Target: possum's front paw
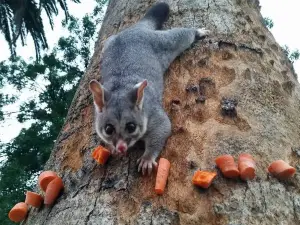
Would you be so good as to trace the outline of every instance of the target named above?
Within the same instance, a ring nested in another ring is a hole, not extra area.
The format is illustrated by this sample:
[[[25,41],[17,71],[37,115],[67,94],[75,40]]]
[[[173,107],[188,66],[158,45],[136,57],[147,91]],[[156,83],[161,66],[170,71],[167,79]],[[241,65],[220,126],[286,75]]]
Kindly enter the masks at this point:
[[[197,29],[197,35],[196,33],[197,38],[202,38],[208,36],[211,32],[211,31],[204,28],[199,28],[201,29]]]
[[[111,149],[111,154],[114,156],[119,155],[119,152],[114,148]]]
[[[154,158],[150,158],[142,156],[141,158],[137,160],[138,166],[138,172],[142,171],[142,174],[145,175],[146,171],[148,171],[148,175],[150,175],[153,169],[157,167],[157,163],[156,163]]]
[[[107,146],[113,156],[119,156],[120,154],[119,150],[118,152],[117,150],[113,145],[109,145]]]

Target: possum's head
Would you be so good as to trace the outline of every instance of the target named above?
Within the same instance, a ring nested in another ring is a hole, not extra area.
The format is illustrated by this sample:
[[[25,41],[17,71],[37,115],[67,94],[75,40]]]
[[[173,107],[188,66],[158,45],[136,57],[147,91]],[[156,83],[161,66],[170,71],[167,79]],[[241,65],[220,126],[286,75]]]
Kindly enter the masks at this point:
[[[132,146],[145,134],[147,127],[147,119],[144,115],[143,109],[144,89],[147,85],[147,80],[137,84],[130,90],[120,93],[120,91],[116,92],[117,93],[107,91],[100,83],[95,80],[91,80],[89,87],[93,95],[95,109],[95,126],[98,136],[107,144],[114,148],[113,150],[122,154],[126,153],[127,149]]]

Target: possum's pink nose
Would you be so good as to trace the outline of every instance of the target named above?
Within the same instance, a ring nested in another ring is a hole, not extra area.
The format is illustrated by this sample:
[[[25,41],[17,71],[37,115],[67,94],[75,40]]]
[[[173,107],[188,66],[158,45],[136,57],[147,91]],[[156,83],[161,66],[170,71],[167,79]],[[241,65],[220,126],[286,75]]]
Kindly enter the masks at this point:
[[[125,152],[127,149],[127,144],[123,141],[118,141],[117,146],[117,150],[122,153],[126,153]]]
[[[118,149],[120,152],[124,152],[126,150],[126,146],[124,145],[120,145],[118,148]]]

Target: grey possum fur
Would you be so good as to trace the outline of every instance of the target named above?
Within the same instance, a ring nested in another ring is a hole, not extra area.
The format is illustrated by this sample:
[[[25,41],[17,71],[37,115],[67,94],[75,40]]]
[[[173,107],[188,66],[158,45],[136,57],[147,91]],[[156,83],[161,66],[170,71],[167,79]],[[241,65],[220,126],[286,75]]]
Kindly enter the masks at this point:
[[[138,161],[138,171],[142,170],[143,174],[147,172],[150,174],[153,168],[157,166],[156,159],[165,145],[165,143],[171,132],[171,123],[166,113],[163,108],[162,101],[164,84],[163,76],[172,61],[185,50],[190,47],[193,42],[199,38],[205,37],[209,32],[208,30],[191,28],[176,28],[168,30],[161,30],[163,23],[167,20],[169,13],[169,6],[165,3],[156,3],[145,15],[140,21],[128,28],[115,35],[111,36],[105,41],[102,54],[102,61],[100,66],[102,79],[100,83],[95,80],[90,81],[90,89],[93,95],[95,108],[95,128],[98,135],[109,147],[112,152],[117,154],[124,153],[139,140],[145,141],[145,150],[143,155]]]

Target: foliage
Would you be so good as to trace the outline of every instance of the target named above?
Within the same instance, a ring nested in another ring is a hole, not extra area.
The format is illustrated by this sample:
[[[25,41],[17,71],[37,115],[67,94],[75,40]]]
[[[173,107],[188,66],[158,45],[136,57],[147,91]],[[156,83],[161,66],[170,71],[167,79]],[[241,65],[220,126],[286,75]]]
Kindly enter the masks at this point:
[[[296,49],[292,51],[291,51],[287,45],[286,45],[282,46],[282,47],[285,54],[291,62],[292,63],[293,63],[297,60],[299,59],[300,55],[300,53],[298,49]],[[263,20],[265,25],[268,29],[272,29],[274,25],[273,20],[267,17],[264,17]]]
[[[263,20],[265,25],[268,29],[272,29],[274,25],[273,21],[271,21],[273,20],[267,17],[264,17]]]
[[[292,51],[290,49],[288,46],[284,45],[282,48],[285,54],[292,63],[293,63],[297,60],[299,59],[300,55],[300,53],[298,49],[296,49]]]
[[[97,24],[101,21],[102,15],[101,10],[105,1],[98,1],[98,14],[87,15],[80,20],[74,17],[70,16],[68,21],[64,20],[63,25],[69,30],[70,35],[66,37],[61,37],[55,47],[50,53],[44,54],[40,61],[31,60],[27,62],[19,57],[12,58],[6,61],[0,62],[0,89],[9,86],[12,91],[6,95],[0,91],[0,119],[3,120],[11,116],[13,112],[5,112],[5,106],[18,101],[24,91],[36,93],[33,98],[21,104],[18,112],[15,112],[17,120],[22,123],[27,121],[31,122],[30,127],[22,129],[18,136],[8,143],[0,143],[0,157],[6,158],[5,162],[0,163],[0,220],[2,225],[11,224],[7,217],[7,213],[14,204],[20,201],[24,201],[24,191],[33,188],[36,184],[32,181],[42,169],[49,156],[56,138],[62,126],[69,107],[80,80],[88,64],[96,37]]]
[[[69,16],[69,13],[67,5],[67,0],[39,0],[38,2],[35,0],[18,1],[14,0],[2,0],[0,3],[0,30],[4,35],[5,39],[9,46],[12,56],[16,56],[16,41],[19,39],[24,47],[25,41],[29,32],[33,40],[36,51],[36,56],[38,60],[42,49],[48,48],[48,46],[44,29],[44,24],[42,20],[41,15],[42,11],[44,11],[49,19],[49,24],[53,30],[53,18],[58,15],[58,9],[57,4],[62,9],[65,14],[66,20]],[[78,3],[81,1],[79,0],[72,0],[73,2]]]

